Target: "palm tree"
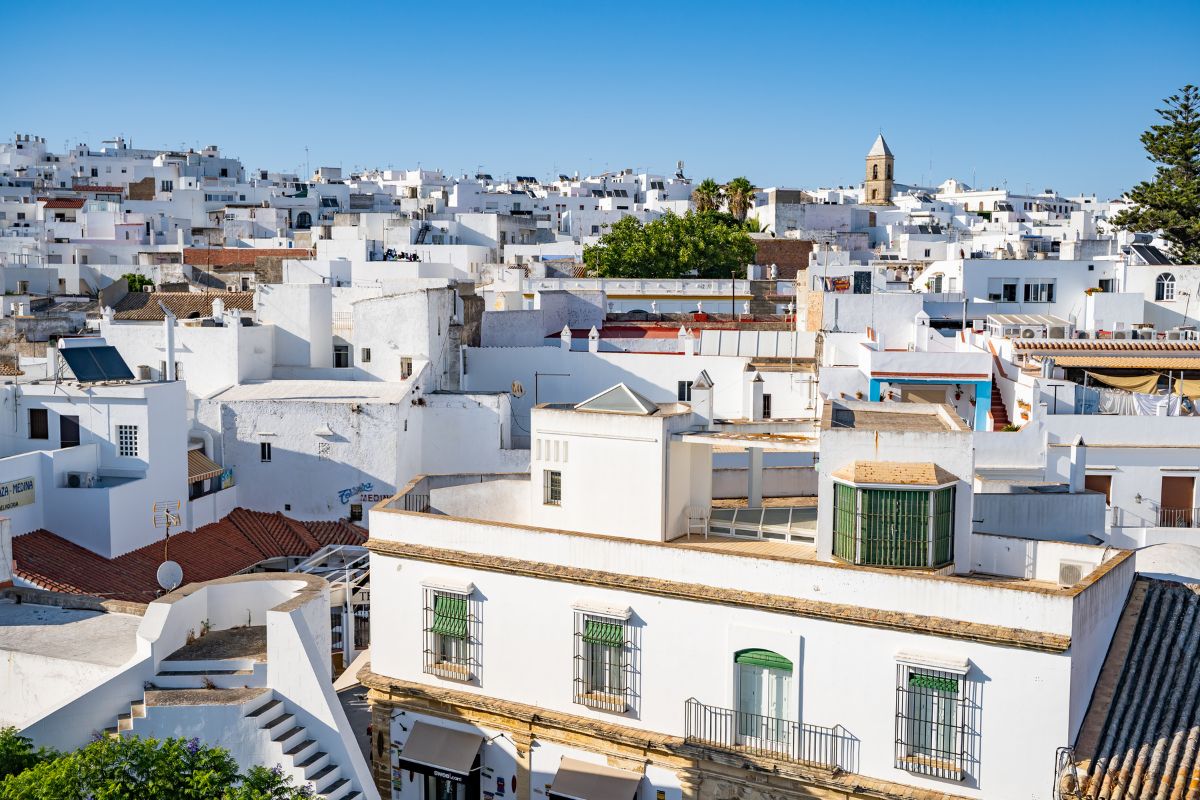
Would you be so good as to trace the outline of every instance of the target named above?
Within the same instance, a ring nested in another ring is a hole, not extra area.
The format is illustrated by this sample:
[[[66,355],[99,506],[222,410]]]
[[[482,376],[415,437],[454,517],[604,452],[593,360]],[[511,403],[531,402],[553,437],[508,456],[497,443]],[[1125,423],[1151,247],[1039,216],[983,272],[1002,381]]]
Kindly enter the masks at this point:
[[[691,198],[697,212],[716,211],[720,206],[723,199],[722,189],[716,181],[707,177],[694,188]]]
[[[746,177],[737,177],[729,182],[724,188],[729,212],[740,221],[744,221],[749,210],[753,207],[755,191],[754,187]]]

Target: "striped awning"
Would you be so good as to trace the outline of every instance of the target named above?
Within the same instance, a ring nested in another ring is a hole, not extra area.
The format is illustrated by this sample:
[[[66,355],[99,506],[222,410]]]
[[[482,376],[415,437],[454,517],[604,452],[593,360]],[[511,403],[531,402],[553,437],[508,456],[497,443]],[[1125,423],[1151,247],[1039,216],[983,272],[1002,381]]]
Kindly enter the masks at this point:
[[[1123,356],[1098,355],[1090,356],[1070,355],[1072,356],[1052,356],[1057,367],[1071,367],[1126,369],[1177,370],[1200,370],[1200,358],[1187,357]]]
[[[225,469],[206,456],[203,450],[188,450],[188,483],[193,483],[215,477],[221,474]]]

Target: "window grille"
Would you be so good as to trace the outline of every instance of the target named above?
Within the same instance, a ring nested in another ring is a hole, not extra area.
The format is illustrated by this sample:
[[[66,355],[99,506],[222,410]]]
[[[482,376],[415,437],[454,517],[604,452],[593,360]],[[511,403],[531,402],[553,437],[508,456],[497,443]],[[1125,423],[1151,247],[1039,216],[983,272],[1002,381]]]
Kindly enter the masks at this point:
[[[331,447],[329,442],[322,441],[317,443],[317,455],[320,460],[329,460]]]
[[[966,769],[968,736],[966,723],[968,707],[966,699],[968,684],[960,674],[900,664],[897,668],[896,731],[896,767],[907,771],[937,777],[961,780]]]
[[[561,489],[561,471],[543,470],[544,482],[544,504],[557,506],[561,505],[562,494]]]
[[[134,425],[117,425],[116,428],[118,444],[118,452],[121,457],[138,457],[138,426]]]
[[[593,708],[618,712],[627,712],[631,701],[631,639],[626,620],[578,611],[575,613],[574,678],[573,702]]]
[[[477,605],[470,595],[437,589],[425,588],[424,593],[424,672],[452,679],[466,681],[476,676],[478,664],[479,620]]]

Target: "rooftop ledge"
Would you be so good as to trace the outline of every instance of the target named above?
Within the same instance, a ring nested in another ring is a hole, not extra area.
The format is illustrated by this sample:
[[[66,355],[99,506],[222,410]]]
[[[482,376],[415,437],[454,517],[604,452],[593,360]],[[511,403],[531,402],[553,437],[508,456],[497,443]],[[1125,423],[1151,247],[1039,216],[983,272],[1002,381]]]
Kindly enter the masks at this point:
[[[383,555],[604,587],[785,611],[844,623],[894,628],[1054,652],[1066,651],[1076,616],[1113,594],[1125,597],[1121,584],[1133,578],[1131,551],[1103,552],[1099,564],[1073,586],[1065,587],[1045,581],[977,572],[957,574],[921,569],[893,569],[822,560],[811,546],[718,537],[685,536],[667,542],[540,527],[458,513],[437,506],[444,489],[496,481],[515,481],[528,488],[528,473],[419,475],[394,496],[375,505],[372,513],[424,519],[435,524],[388,526],[386,517],[373,526],[368,548]],[[753,559],[757,564],[753,592],[744,590],[749,575],[730,559]],[[888,609],[864,608],[864,598],[878,598]],[[611,542],[612,548],[588,549],[586,542]],[[663,578],[687,576],[691,584]]]

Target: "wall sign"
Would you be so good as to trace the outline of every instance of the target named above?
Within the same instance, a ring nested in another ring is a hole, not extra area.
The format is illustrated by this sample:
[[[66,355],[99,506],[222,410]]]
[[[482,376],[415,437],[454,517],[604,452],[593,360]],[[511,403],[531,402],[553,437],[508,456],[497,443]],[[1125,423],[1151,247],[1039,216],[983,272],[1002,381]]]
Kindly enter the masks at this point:
[[[0,484],[0,512],[21,506],[32,504],[35,500],[35,480],[32,476],[6,482]]]

